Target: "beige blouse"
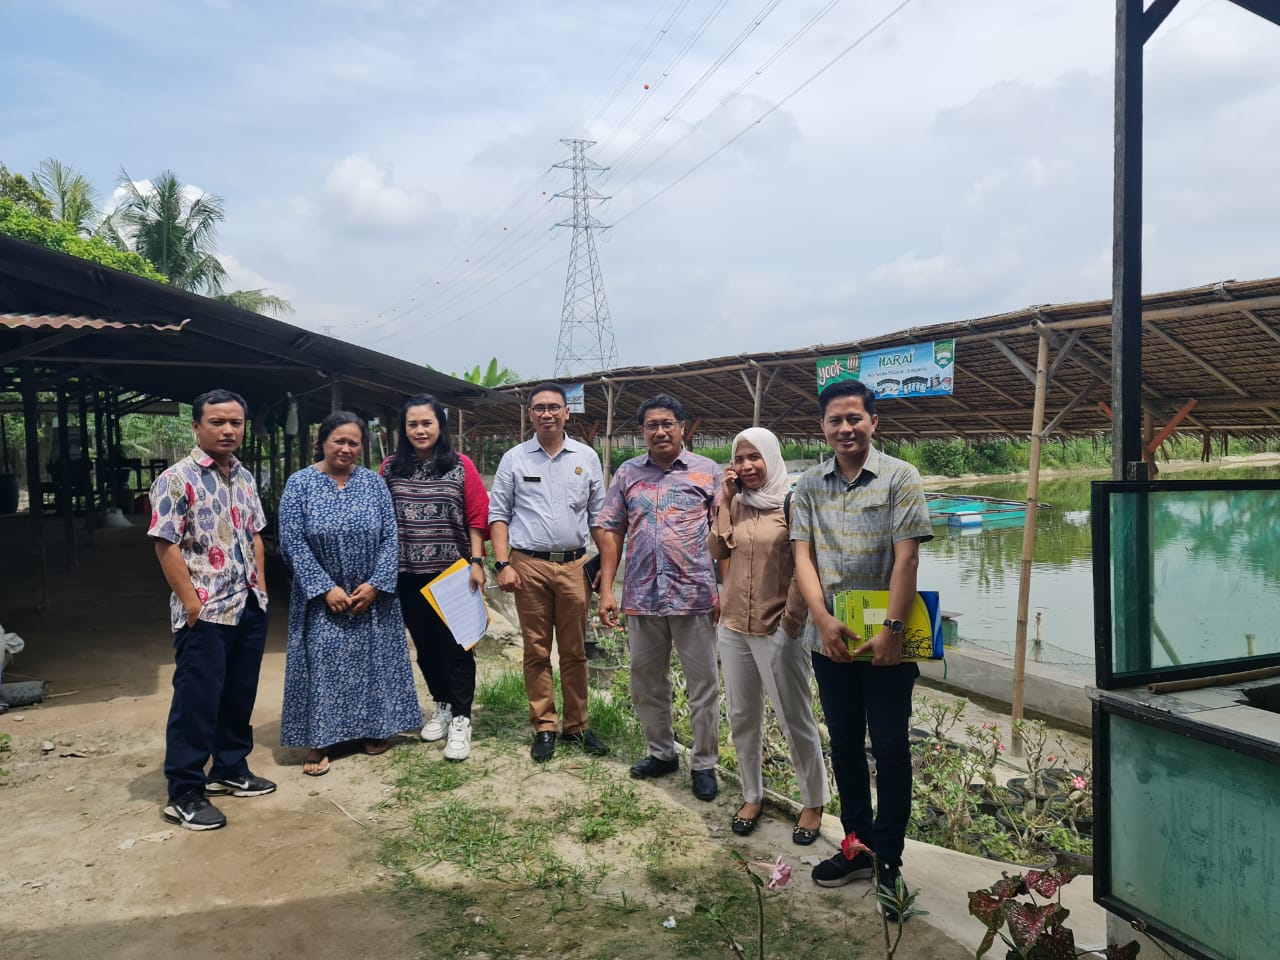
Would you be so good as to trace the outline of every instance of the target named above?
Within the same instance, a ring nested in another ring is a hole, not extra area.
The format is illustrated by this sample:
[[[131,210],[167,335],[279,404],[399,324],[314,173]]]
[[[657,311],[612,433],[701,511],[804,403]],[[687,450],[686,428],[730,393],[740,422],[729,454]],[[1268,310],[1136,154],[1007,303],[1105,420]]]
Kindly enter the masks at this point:
[[[712,524],[709,536],[709,551],[715,560],[730,560],[721,595],[721,623],[729,630],[752,636],[768,636],[776,630],[780,621],[787,635],[792,638],[799,636],[807,616],[807,609],[794,575],[794,561],[787,523],[782,508],[763,511],[745,504],[736,496],[727,510],[722,502]]]

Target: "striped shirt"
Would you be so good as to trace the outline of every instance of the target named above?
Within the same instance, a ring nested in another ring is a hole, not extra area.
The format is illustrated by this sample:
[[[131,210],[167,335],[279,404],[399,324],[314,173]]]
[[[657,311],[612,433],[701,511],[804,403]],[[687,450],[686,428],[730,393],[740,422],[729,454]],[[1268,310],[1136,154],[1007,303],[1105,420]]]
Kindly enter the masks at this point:
[[[718,601],[714,570],[708,546],[711,512],[718,498],[722,470],[711,459],[684,449],[666,470],[653,463],[647,452],[620,465],[607,493],[598,525],[608,531],[625,534],[626,555],[622,609],[624,613],[651,616],[668,616],[712,613]]]
[[[466,455],[458,454],[458,462],[450,471],[436,475],[434,458],[415,458],[413,474],[405,478],[389,474],[390,460],[384,462],[381,471],[391,493],[396,515],[399,550],[399,572],[431,576],[445,570],[459,559],[471,556],[469,528],[478,528],[487,540],[489,499],[481,478],[472,461]]]
[[[833,594],[847,589],[888,590],[894,562],[894,544],[905,539],[932,540],[932,529],[919,472],[911,464],[884,454],[872,446],[860,474],[850,482],[838,471],[835,457],[806,471],[794,489],[790,540],[814,543],[818,573],[829,610]],[[811,617],[805,626],[804,639],[810,648],[821,653],[822,645]]]

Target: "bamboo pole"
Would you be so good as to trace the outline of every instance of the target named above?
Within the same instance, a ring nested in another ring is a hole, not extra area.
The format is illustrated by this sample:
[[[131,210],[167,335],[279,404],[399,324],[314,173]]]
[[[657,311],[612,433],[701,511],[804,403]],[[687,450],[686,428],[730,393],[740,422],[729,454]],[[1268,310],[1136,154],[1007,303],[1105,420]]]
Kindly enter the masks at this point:
[[[1026,516],[1025,516],[1017,612],[1011,721],[1023,720],[1029,596],[1038,506],[1038,492],[1046,393],[1049,343],[1047,337],[1041,336],[1038,344]],[[1015,731],[1010,742],[1015,757],[1023,754],[1022,738]]]
[[[603,447],[602,464],[603,485],[607,489],[611,479],[611,467],[616,389],[612,383],[607,381],[603,384],[606,400],[606,423]]]

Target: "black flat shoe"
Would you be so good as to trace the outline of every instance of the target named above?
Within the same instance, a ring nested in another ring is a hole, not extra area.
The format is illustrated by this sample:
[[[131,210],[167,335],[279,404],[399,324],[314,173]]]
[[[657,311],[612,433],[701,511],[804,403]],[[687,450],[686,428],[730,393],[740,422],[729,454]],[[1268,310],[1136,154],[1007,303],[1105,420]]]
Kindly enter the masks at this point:
[[[746,836],[752,833],[757,826],[762,815],[763,810],[754,817],[743,817],[736,815],[732,818],[731,829],[734,834],[741,836]]]
[[[678,756],[663,760],[650,755],[630,767],[630,774],[633,778],[646,779],[667,775],[676,772],[679,768]]]
[[[594,756],[606,756],[609,752],[609,748],[592,730],[588,729],[583,731],[562,734],[559,738],[561,742],[579,746],[587,753]]]
[[[557,737],[556,731],[542,731],[536,732],[531,749],[531,758],[536,762],[546,762],[554,755]]]
[[[793,829],[792,839],[794,844],[804,846],[812,845],[820,835],[820,828],[816,829],[811,829],[802,827],[797,824]]]
[[[707,802],[714,800],[718,792],[718,784],[713,770],[695,770],[691,772],[692,792],[697,799]]]

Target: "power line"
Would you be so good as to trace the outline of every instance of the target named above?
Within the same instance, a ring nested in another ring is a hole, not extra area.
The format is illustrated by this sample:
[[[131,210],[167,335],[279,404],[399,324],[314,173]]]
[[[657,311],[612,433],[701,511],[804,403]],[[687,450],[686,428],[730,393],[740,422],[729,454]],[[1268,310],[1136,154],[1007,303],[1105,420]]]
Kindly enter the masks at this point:
[[[899,4],[792,91],[715,150],[656,193],[614,221],[615,225],[628,219],[664,195],[723,152],[796,96],[896,16],[899,12],[910,4],[913,0],[903,0]]]
[[[635,142],[619,157],[611,165],[615,169],[625,164],[641,150],[652,138],[706,83],[728,59],[765,20],[781,4],[782,0],[768,0],[764,7],[756,14],[709,67],[703,73],[650,128],[643,137]]]
[[[626,125],[639,110],[646,100],[656,92],[696,42],[703,34],[728,2],[728,0],[717,0],[716,4],[704,15],[692,34],[678,51],[645,93],[599,145],[601,151],[605,150],[610,142]]]
[[[681,0],[677,8],[663,25],[637,61],[614,89],[605,102],[591,119],[584,125],[587,129],[600,119],[620,94],[628,85],[687,5],[691,0]],[[622,65],[630,56],[641,36],[651,27],[658,14],[657,10],[637,36],[631,47],[610,76],[609,81]]]
[[[828,0],[827,4],[794,33],[735,88],[727,94],[709,111],[682,135],[667,147],[616,190],[622,194],[628,187],[679,146],[691,137],[747,87],[759,77],[801,39],[805,34],[834,8],[842,0]],[[615,165],[615,170],[624,162],[620,160]]]

